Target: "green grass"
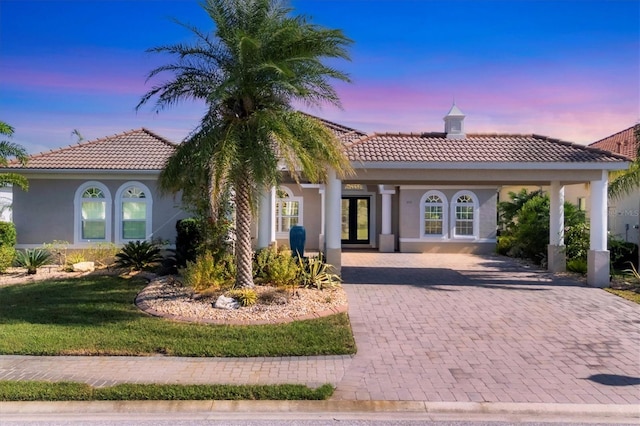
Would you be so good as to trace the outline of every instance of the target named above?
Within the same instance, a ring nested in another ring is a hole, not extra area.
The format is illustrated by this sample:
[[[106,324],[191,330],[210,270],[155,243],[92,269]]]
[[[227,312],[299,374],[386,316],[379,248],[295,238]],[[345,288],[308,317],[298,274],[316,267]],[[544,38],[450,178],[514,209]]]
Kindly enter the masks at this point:
[[[77,401],[100,400],[321,400],[328,399],[333,393],[334,389],[332,385],[326,384],[314,389],[301,385],[174,385],[152,384],[124,384],[101,388],[95,388],[87,384],[70,382],[9,381],[0,381],[0,401]]]
[[[355,344],[347,315],[341,314],[317,319],[286,324],[243,326],[193,324],[173,322],[149,316],[137,309],[133,302],[136,295],[145,285],[143,280],[114,277],[85,277],[77,279],[55,280],[0,288],[0,354],[47,355],[140,355],[163,354],[174,356],[213,357],[292,356],[348,354],[355,352]]]
[[[620,297],[624,298],[633,302],[640,304],[640,293],[637,292],[632,290],[624,290],[618,289],[606,288],[605,290]]]

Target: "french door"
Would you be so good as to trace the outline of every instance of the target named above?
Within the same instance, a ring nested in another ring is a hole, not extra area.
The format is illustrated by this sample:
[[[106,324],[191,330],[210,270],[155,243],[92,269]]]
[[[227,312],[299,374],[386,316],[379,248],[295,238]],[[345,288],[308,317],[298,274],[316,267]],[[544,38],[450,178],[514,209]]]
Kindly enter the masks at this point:
[[[370,214],[370,197],[354,196],[342,197],[341,215],[342,219],[341,237],[343,244],[370,244],[369,228]]]

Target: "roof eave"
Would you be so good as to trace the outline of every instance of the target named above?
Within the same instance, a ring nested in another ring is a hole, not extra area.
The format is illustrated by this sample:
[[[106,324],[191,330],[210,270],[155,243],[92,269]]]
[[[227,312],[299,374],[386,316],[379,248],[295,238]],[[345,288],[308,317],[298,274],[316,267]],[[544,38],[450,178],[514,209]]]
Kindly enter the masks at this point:
[[[542,170],[599,170],[614,171],[627,169],[629,165],[629,161],[609,162],[399,162],[383,161],[369,162],[350,161],[354,169],[444,169],[467,170],[492,170],[499,169]]]

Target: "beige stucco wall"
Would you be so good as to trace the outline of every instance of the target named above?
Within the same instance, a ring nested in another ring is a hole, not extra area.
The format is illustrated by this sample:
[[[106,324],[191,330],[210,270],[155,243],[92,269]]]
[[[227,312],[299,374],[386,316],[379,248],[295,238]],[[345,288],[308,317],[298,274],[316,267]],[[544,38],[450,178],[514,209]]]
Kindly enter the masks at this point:
[[[321,223],[322,217],[321,204],[321,195],[317,188],[304,188],[294,183],[290,183],[282,185],[291,190],[293,197],[303,197],[302,216],[302,226],[304,226],[306,234],[305,250],[319,251],[319,237],[321,233]],[[289,239],[288,235],[282,235],[276,234],[278,246],[289,246]]]
[[[179,200],[169,196],[162,197],[158,194],[155,180],[136,179],[47,179],[29,178],[29,191],[25,192],[17,188],[14,188],[13,217],[16,227],[19,245],[39,245],[57,240],[62,241],[74,242],[74,199],[75,193],[79,186],[89,181],[98,181],[107,187],[111,195],[111,211],[112,223],[115,215],[115,206],[114,199],[119,188],[127,182],[138,181],[148,187],[151,192],[153,204],[152,211],[152,230],[154,239],[168,240],[171,244],[175,244],[175,225],[178,220],[188,216],[178,208]],[[113,223],[108,241],[115,241],[115,227]]]
[[[450,188],[427,187],[411,188],[401,187],[399,197],[399,209],[400,213],[399,228],[400,252],[427,252],[450,253],[490,253],[495,250],[497,218],[497,188],[466,188],[462,187]],[[452,237],[453,233],[453,221],[451,217],[451,208],[447,209],[448,232],[446,237],[436,240],[422,237],[422,223],[420,203],[423,195],[430,190],[438,190],[446,196],[448,205],[453,202],[453,198],[457,192],[464,190],[472,192],[478,198],[478,237],[472,240]]]

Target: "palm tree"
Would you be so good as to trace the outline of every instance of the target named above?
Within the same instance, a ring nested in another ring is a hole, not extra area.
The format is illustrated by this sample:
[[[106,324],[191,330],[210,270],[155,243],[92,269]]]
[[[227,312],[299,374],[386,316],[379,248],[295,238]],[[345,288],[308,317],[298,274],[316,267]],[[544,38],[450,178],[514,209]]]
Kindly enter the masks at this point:
[[[196,43],[156,47],[150,51],[175,56],[175,62],[150,71],[149,80],[161,74],[170,74],[172,79],[155,86],[141,98],[138,108],[155,97],[155,112],[185,100],[203,100],[208,108],[198,127],[177,150],[162,173],[160,184],[167,190],[187,189],[190,182],[207,183],[212,218],[217,218],[217,208],[223,195],[229,187],[233,188],[236,208],[236,287],[253,287],[251,237],[250,230],[257,192],[262,189],[277,185],[281,178],[282,164],[297,181],[302,175],[311,182],[321,181],[326,175],[327,168],[332,167],[342,176],[352,170],[341,144],[332,133],[317,120],[292,109],[293,102],[314,106],[326,103],[340,106],[338,95],[329,82],[333,79],[349,82],[349,76],[324,62],[333,59],[349,59],[347,48],[352,42],[339,30],[327,29],[311,24],[304,16],[290,16],[291,9],[281,0],[209,0],[202,5],[216,26],[211,35],[184,24],[196,37]]]
[[[0,140],[0,167],[8,167],[8,157],[15,157],[22,166],[26,165],[28,157],[26,150],[22,146],[4,139]],[[11,185],[15,185],[26,191],[28,188],[28,182],[25,177],[15,173],[0,173],[0,187],[5,187]],[[14,128],[8,124],[0,120],[0,136],[10,138],[14,133]]]
[[[634,128],[634,134],[636,141],[636,157],[630,165],[628,169],[620,172],[614,173],[611,177],[612,179],[608,188],[608,196],[614,199],[619,199],[626,195],[628,195],[634,190],[640,187],[640,124],[636,124]],[[640,266],[640,250],[639,255],[638,263]]]

